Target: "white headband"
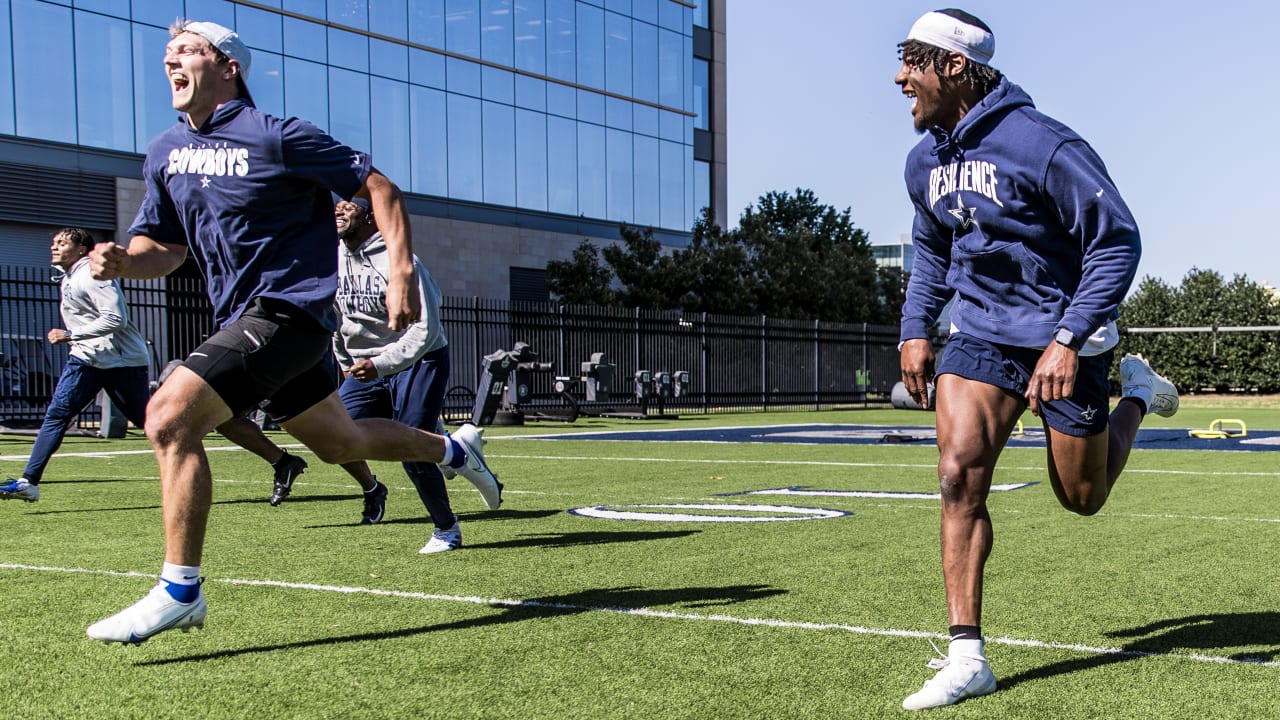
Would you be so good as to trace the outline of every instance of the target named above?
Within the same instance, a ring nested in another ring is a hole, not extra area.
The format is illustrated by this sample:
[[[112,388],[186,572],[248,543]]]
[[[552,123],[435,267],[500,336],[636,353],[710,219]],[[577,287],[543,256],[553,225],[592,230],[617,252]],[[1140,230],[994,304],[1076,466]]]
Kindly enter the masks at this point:
[[[915,40],[961,54],[972,61],[985,65],[990,63],[995,49],[994,35],[979,27],[966,23],[949,15],[937,11],[926,13],[915,22],[908,33],[907,40]]]

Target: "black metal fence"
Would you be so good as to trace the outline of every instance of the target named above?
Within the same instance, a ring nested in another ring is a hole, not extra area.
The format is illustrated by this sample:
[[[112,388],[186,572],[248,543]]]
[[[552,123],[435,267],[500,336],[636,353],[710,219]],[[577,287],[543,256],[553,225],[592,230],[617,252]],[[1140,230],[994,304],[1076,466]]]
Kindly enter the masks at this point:
[[[550,369],[521,374],[528,386],[519,398],[522,410],[553,410],[571,405],[644,413],[809,410],[888,404],[892,387],[898,380],[897,327],[606,308],[519,303],[483,299],[446,297],[441,313],[452,352],[453,380],[446,410],[451,419],[469,417],[485,356],[525,342]],[[66,346],[50,346],[44,338],[50,328],[61,327],[58,289],[50,270],[0,266],[0,416],[10,424],[39,422],[67,355]],[[211,314],[202,280],[170,277],[161,280],[123,283],[132,318],[152,346],[153,378],[169,359],[184,357],[212,331]],[[614,367],[610,398],[588,404],[583,401],[582,365],[598,352]],[[637,392],[636,374],[689,373],[677,397]],[[99,410],[91,407],[81,418],[82,424],[97,425]],[[557,391],[558,383],[572,399]]]
[[[856,325],[645,310],[515,303],[494,300],[447,298],[442,312],[451,348],[456,383],[474,390],[477,386],[483,356],[524,342],[554,369],[530,375],[529,404],[536,409],[568,404],[554,389],[557,378],[569,378],[570,391],[580,402],[583,392],[581,366],[599,352],[614,366],[611,399],[594,405],[650,413],[675,411],[705,413],[750,410],[813,410],[887,403],[893,386],[900,379],[896,326]],[[650,374],[687,372],[690,380],[677,397],[654,394],[643,400],[634,376],[643,370]]]

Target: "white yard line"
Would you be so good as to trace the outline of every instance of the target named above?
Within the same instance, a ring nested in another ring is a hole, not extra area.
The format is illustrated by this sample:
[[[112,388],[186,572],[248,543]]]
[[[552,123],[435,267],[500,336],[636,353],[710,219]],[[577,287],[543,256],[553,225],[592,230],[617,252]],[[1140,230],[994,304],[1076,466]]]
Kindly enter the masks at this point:
[[[239,586],[261,587],[355,595],[365,595],[410,600],[460,603],[508,608],[544,608],[694,622],[723,623],[779,629],[813,631],[837,631],[870,636],[946,640],[947,635],[933,632],[830,623],[821,623],[713,614],[686,613],[643,608],[579,605],[531,600],[438,594],[360,587],[254,579],[212,578],[206,582]],[[1241,659],[1198,653],[1137,651],[1118,647],[1097,646],[1032,639],[1000,637],[986,639],[987,644],[1076,652],[1082,654],[1173,659],[1215,664],[1280,667],[1280,661]],[[0,569],[17,571],[51,573],[68,573],[131,578],[155,578],[154,574],[147,573],[29,565],[13,563],[0,563]]]

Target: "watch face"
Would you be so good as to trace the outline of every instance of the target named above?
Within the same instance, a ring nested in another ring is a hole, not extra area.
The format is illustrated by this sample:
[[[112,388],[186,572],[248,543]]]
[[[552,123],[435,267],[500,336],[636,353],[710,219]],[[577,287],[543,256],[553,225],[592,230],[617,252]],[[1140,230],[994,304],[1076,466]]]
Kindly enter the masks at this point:
[[[1055,338],[1056,342],[1070,347],[1072,345],[1074,338],[1074,334],[1069,330],[1064,328],[1057,331]]]

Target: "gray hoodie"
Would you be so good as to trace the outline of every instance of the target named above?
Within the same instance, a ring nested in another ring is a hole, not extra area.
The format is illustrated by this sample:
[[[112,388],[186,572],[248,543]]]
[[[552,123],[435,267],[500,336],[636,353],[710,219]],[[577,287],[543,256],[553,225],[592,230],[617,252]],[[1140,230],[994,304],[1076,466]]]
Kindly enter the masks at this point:
[[[375,233],[356,250],[349,250],[344,243],[339,243],[338,256],[339,273],[336,306],[341,319],[339,330],[334,339],[334,349],[340,365],[344,371],[349,370],[358,359],[367,358],[372,361],[380,378],[406,369],[424,355],[448,345],[440,319],[441,292],[421,262],[415,255],[414,264],[422,305],[422,319],[402,331],[389,330],[385,295],[389,266],[385,243],[380,233]]]
[[[131,324],[123,293],[118,282],[96,280],[91,275],[88,256],[75,262],[61,279],[61,315],[70,340],[70,354],[97,368],[104,369],[123,367],[148,366],[148,354],[145,342],[139,330]]]

